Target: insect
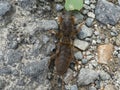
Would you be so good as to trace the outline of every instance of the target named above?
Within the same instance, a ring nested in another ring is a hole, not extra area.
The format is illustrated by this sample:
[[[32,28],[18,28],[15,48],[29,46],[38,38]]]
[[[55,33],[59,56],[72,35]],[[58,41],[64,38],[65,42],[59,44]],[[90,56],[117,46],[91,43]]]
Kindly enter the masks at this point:
[[[52,71],[53,69],[55,65],[56,70],[56,74],[60,76],[63,76],[66,72],[69,67],[71,62],[73,61],[76,65],[77,64],[79,63],[74,59],[73,48],[73,41],[75,37],[76,33],[77,35],[77,30],[74,29],[74,18],[71,14],[67,12],[68,13],[66,13],[59,17],[59,23],[60,21],[59,30],[56,34],[56,36],[58,40],[58,42],[56,46],[57,46],[56,49],[56,53],[52,55],[50,59],[49,66],[48,66],[51,72],[54,72]]]

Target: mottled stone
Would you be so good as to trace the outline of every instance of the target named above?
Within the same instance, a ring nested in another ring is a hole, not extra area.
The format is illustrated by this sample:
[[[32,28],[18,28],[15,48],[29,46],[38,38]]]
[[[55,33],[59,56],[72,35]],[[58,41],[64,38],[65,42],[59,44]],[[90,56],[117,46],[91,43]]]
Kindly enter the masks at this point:
[[[35,81],[36,79],[39,83],[43,83],[45,80],[47,74],[48,66],[47,67],[48,63],[48,59],[50,58],[45,58],[39,61],[36,61],[29,63],[26,65],[22,67],[22,70],[23,74],[34,79]]]
[[[86,24],[88,27],[92,26],[94,19],[92,18],[87,18],[86,20]]]
[[[74,42],[74,46],[80,49],[81,50],[85,50],[89,47],[89,43],[88,42],[77,39],[75,39]]]
[[[119,21],[120,17],[120,7],[116,5],[112,4],[114,3],[109,2],[106,0],[98,0],[95,10],[96,18],[97,20],[104,24],[109,24],[114,25]]]
[[[57,11],[61,11],[64,7],[60,4],[56,4],[56,9]]]
[[[83,56],[81,52],[79,51],[74,54],[74,55],[77,60],[79,60],[83,58]]]
[[[84,24],[81,28],[81,30],[78,34],[78,38],[83,39],[89,37],[91,37],[93,33],[93,29],[91,28],[89,28],[85,25]]]
[[[5,80],[1,79],[0,80],[0,90],[4,90],[5,84],[6,84]]]
[[[11,74],[12,71],[11,68],[7,67],[4,67],[0,68],[0,75],[7,74],[5,75],[10,74]]]
[[[105,80],[109,80],[110,79],[110,75],[106,72],[102,70],[101,70],[97,73],[99,73],[101,79],[105,81]]]
[[[108,64],[108,62],[112,60],[113,46],[112,44],[103,44],[105,45],[100,45],[98,48],[98,61],[99,63]]]
[[[98,79],[98,75],[99,75],[96,71],[88,69],[82,68],[80,71],[80,72],[78,76],[78,80],[77,81],[79,86],[82,85],[87,85],[91,83],[94,83],[95,80]]]
[[[11,10],[11,6],[8,2],[0,1],[0,16],[2,16],[6,14],[7,12]]]
[[[39,23],[39,25],[41,30],[49,30],[54,29],[52,30],[58,29],[58,25],[56,21],[54,20],[41,20]]]
[[[10,51],[9,49],[5,55],[5,60],[6,60],[8,64],[13,65],[11,64],[17,63],[21,61],[23,56],[21,52],[19,51],[14,50],[10,49]]]

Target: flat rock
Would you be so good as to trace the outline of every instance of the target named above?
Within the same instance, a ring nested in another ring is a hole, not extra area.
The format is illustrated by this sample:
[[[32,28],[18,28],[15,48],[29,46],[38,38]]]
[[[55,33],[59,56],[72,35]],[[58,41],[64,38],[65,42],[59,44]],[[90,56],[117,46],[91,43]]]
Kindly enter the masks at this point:
[[[39,25],[41,30],[49,30],[54,29],[52,30],[58,29],[58,25],[56,21],[54,20],[41,20],[39,23]]]
[[[93,33],[93,31],[90,27],[89,29],[86,25],[83,25],[81,28],[81,30],[78,34],[78,38],[83,39],[89,37],[91,37]]]
[[[102,70],[98,71],[99,74],[101,79],[105,81],[105,80],[109,80],[110,79],[110,75],[106,72]]]
[[[2,16],[6,14],[7,12],[11,10],[11,5],[7,2],[0,1],[0,16]]]
[[[88,42],[77,39],[75,39],[74,42],[74,46],[81,50],[86,50],[88,48],[89,44]]]
[[[104,24],[108,24],[115,25],[118,21],[120,18],[120,7],[116,5],[112,4],[114,3],[109,2],[106,0],[98,0],[95,10],[96,19],[100,22]]]
[[[79,75],[78,76],[78,80],[77,81],[79,86],[82,85],[89,85],[90,83],[94,83],[95,80],[98,79],[99,74],[95,71],[93,70],[82,68],[80,71]]]
[[[35,77],[37,81],[38,79],[39,83],[43,83],[46,77],[48,68],[47,67],[48,62],[48,58],[45,58],[39,61],[36,61],[29,63],[23,67],[22,66],[22,70],[23,74],[27,76],[35,79]]]
[[[7,62],[7,64],[13,65],[11,64],[17,63],[21,61],[23,56],[21,52],[19,51],[10,49],[10,51],[9,49],[5,55],[5,59]]]
[[[11,68],[7,67],[4,67],[0,68],[0,75],[7,74],[5,75],[10,74],[11,74],[12,71]]]
[[[113,46],[112,44],[103,44],[105,45],[100,45],[98,48],[98,62],[104,64],[108,64],[108,62],[112,60]]]

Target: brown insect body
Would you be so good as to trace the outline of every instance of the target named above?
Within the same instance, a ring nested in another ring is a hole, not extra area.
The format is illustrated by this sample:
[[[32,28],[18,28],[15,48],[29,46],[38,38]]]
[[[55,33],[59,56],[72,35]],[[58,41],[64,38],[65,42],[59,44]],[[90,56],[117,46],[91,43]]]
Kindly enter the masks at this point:
[[[73,56],[74,58],[73,53],[73,37],[75,36],[74,23],[74,19],[71,14],[67,13],[68,14],[64,14],[64,15],[59,17],[60,25],[60,29],[56,35],[56,36],[58,40],[57,49],[55,55],[53,55],[52,59],[51,57],[50,66],[48,67],[53,67],[52,65],[54,62],[56,69],[56,71],[58,75],[63,75],[67,70],[69,66],[71,61],[74,59]]]

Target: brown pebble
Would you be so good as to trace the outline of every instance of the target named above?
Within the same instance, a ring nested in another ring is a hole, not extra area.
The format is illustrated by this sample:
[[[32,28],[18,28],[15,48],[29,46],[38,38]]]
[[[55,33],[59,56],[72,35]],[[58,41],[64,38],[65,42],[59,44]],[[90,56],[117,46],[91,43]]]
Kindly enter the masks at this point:
[[[106,85],[104,89],[105,90],[116,90],[114,85],[109,85],[111,84],[107,85]]]
[[[108,64],[109,61],[112,61],[112,58],[113,46],[112,44],[103,44],[105,45],[100,45],[98,48],[98,63],[104,64]]]

